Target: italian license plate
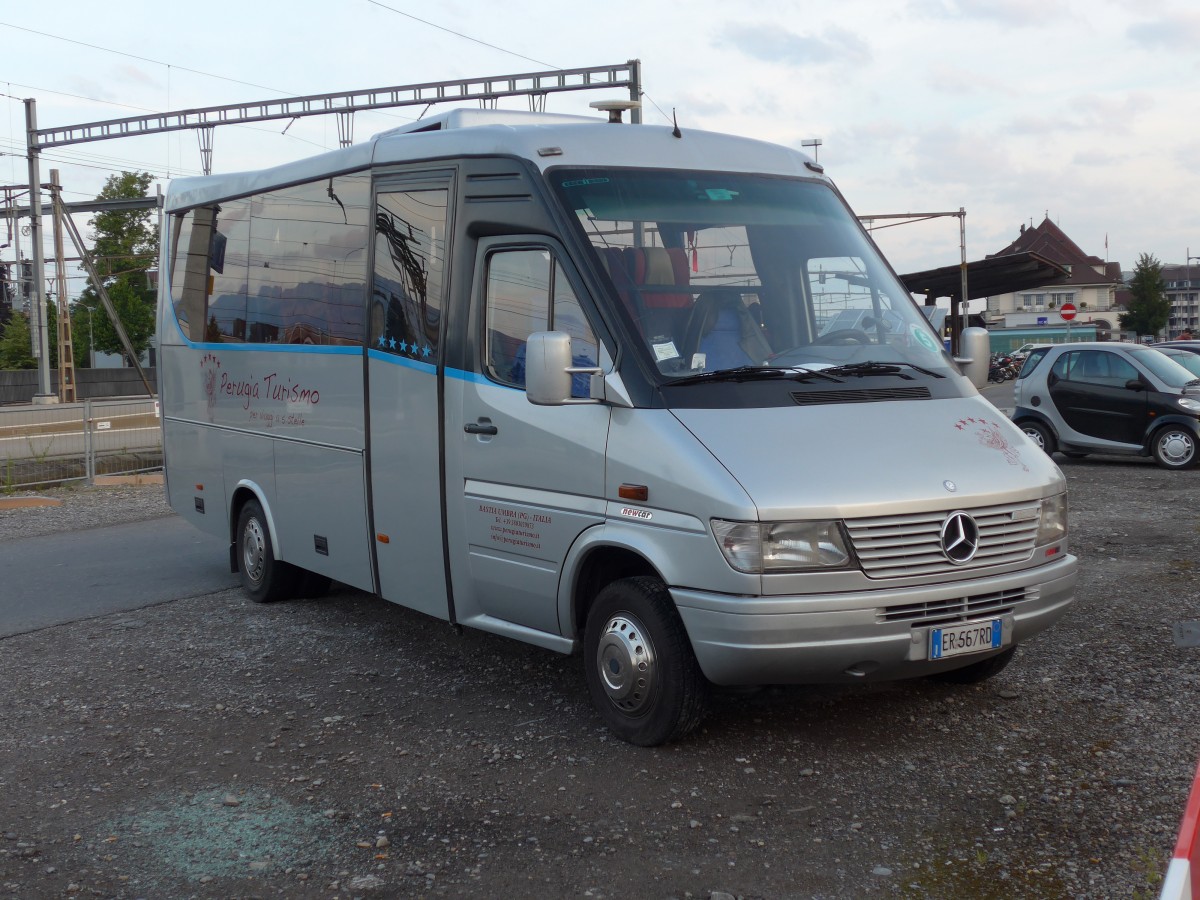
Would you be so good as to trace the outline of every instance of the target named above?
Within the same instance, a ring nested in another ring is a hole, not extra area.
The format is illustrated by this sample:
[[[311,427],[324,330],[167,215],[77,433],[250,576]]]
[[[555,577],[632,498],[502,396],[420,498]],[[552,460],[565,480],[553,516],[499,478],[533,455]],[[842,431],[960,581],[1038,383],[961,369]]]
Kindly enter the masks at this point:
[[[1002,646],[1002,620],[997,618],[960,624],[952,626],[937,627],[930,629],[929,648],[928,658],[932,660],[996,649]]]

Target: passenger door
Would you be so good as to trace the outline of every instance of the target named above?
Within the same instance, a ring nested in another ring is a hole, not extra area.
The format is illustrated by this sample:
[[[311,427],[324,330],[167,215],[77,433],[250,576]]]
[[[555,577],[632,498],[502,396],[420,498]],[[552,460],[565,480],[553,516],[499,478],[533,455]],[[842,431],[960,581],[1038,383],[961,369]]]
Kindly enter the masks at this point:
[[[559,245],[545,238],[507,238],[481,239],[476,260],[470,318],[471,369],[446,380],[447,499],[455,609],[459,621],[492,630],[530,629],[555,635],[561,634],[557,600],[563,560],[580,532],[604,519],[604,463],[610,411],[606,404],[586,401],[588,376],[576,376],[573,394],[583,402],[562,406],[534,406],[524,392],[524,351],[526,337],[536,331],[556,330],[570,332],[576,365],[608,364],[579,300],[581,285]],[[523,632],[522,638],[537,641],[536,636]]]
[[[1139,379],[1139,371],[1119,354],[1104,350],[1079,350],[1060,356],[1048,377],[1049,394],[1063,421],[1075,432],[1088,437],[1125,444],[1141,445],[1147,424],[1147,389],[1137,390],[1126,387],[1130,381]]]
[[[442,368],[442,323],[446,283],[447,235],[452,179],[448,172],[384,182],[375,189],[374,277],[370,307],[367,369],[369,477],[375,558],[379,592],[384,598],[441,618],[449,618],[446,563],[443,536],[443,498],[441,488],[441,411],[439,382]]]

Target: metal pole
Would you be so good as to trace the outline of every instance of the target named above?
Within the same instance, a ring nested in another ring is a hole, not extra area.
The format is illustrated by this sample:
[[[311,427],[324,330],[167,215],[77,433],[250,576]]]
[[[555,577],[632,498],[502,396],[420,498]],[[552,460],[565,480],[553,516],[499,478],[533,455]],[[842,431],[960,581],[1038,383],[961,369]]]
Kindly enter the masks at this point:
[[[629,60],[630,72],[630,100],[640,102],[642,98],[641,69],[640,60]],[[642,124],[642,112],[640,106],[630,109],[630,124]]]
[[[64,247],[61,219],[63,211],[60,199],[61,186],[58,169],[50,169],[50,183],[53,196],[53,237],[56,267],[57,332],[59,357],[59,382],[58,393],[60,402],[75,402],[77,398],[73,352],[73,331],[71,325]]]
[[[95,464],[92,429],[93,422],[92,413],[92,403],[91,399],[85,399],[83,406],[83,421],[85,464],[85,474],[89,485],[94,484],[95,474]]]
[[[33,404],[52,404],[58,402],[58,396],[51,391],[51,384],[48,335],[46,325],[47,319],[44,277],[44,256],[42,243],[39,150],[37,141],[36,102],[32,97],[23,101],[26,109],[28,168],[30,187],[30,224],[32,245],[33,291],[31,306],[34,316],[39,353],[38,366],[38,392],[33,398]]]

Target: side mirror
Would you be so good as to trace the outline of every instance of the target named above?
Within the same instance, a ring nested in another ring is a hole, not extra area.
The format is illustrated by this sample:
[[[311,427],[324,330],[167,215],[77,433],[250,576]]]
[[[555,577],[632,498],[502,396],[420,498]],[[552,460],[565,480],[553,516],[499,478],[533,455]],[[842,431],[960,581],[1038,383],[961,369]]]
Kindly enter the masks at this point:
[[[1126,389],[1139,392],[1146,390],[1147,386],[1138,378],[1128,380],[1125,384]]]
[[[960,337],[960,348],[963,355],[954,359],[961,373],[968,378],[977,389],[987,384],[990,352],[990,338],[986,329],[978,327],[968,327],[963,330]]]
[[[574,366],[572,356],[570,335],[564,332],[537,332],[529,335],[526,343],[525,378],[527,400],[533,404],[551,406],[599,402],[592,399],[590,384],[587,397],[577,398],[571,394],[576,375],[599,376],[603,371],[597,366]]]
[[[571,399],[571,374],[567,371],[571,366],[571,345],[570,336],[563,332],[539,332],[529,335],[526,345],[525,375],[527,400],[535,405],[562,405]]]

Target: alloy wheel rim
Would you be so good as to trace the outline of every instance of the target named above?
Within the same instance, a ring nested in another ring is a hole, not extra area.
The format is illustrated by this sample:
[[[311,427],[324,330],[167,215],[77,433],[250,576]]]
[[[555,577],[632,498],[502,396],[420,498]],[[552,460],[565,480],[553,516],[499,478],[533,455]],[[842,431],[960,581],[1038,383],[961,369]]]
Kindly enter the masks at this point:
[[[1186,462],[1195,451],[1194,442],[1190,436],[1180,431],[1172,430],[1162,436],[1159,442],[1159,448],[1162,456],[1169,462],[1177,465]]]

